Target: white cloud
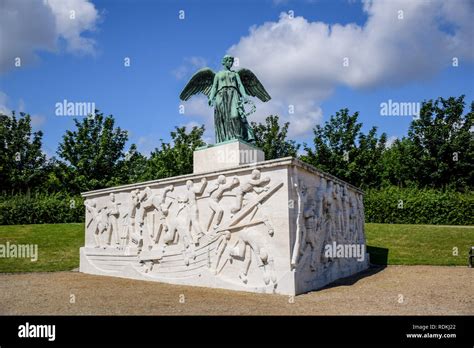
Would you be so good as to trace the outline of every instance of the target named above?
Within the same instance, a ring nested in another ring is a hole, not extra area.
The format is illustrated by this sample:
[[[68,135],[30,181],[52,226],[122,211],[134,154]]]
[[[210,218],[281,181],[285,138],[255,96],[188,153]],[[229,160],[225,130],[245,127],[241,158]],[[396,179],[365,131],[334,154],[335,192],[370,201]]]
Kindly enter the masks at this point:
[[[321,22],[311,22],[302,17],[291,18],[285,13],[281,14],[278,22],[267,22],[259,26],[250,27],[250,33],[229,49],[228,53],[239,58],[240,66],[250,68],[258,77],[273,98],[269,103],[257,105],[257,115],[254,119],[261,120],[270,113],[278,113],[283,121],[290,121],[290,136],[306,135],[322,117],[321,103],[331,96],[337,86],[342,85],[357,89],[385,86],[399,86],[412,81],[427,79],[451,64],[452,58],[457,57],[462,61],[473,61],[472,34],[474,30],[473,3],[461,0],[453,2],[400,0],[396,1],[364,1],[363,7],[369,18],[363,26],[352,24],[343,25],[337,24],[332,25]],[[287,112],[290,105],[295,107],[294,115]],[[344,58],[348,58],[349,66],[344,67]],[[341,107],[347,106],[341,100]]]
[[[214,138],[214,116],[213,108],[208,105],[208,98],[202,94],[198,94],[200,95],[195,95],[187,101],[181,103],[185,107],[184,111],[184,115],[192,119],[185,124],[188,130],[195,126],[200,126],[204,123],[205,130],[203,138],[206,143],[213,143],[212,139]]]
[[[184,77],[189,77],[190,74],[194,74],[197,70],[202,68],[206,66],[207,62],[205,58],[197,56],[191,56],[193,57],[189,57],[185,58],[183,64],[179,66],[179,67],[172,71],[173,75],[179,80],[186,78]]]
[[[25,112],[25,110],[26,106],[24,101],[21,97],[18,104],[18,111],[21,112]]]
[[[198,94],[200,95],[195,95],[187,101],[181,103],[184,107],[184,115],[189,117],[196,116],[203,118],[206,122],[213,121],[213,109],[208,104],[208,98],[202,94]]]
[[[386,148],[390,148],[395,142],[398,138],[397,136],[389,136],[387,139],[386,144]]]
[[[0,92],[0,113],[7,115],[10,115],[11,113],[11,109],[7,107],[8,99],[8,98],[7,94],[1,91]]]
[[[2,0],[0,8],[0,74],[15,67],[15,58],[21,58],[21,66],[30,64],[38,59],[36,52],[42,50],[56,52],[59,38],[65,39],[66,49],[70,52],[84,54],[90,54],[94,53],[95,40],[83,36],[83,32],[95,30],[99,15],[94,5],[87,0],[52,0],[34,1]]]
[[[182,126],[180,127],[185,126],[187,131],[188,131],[194,127],[199,127],[202,125],[195,121],[191,121],[181,125]]]
[[[37,129],[41,126],[46,122],[46,117],[41,115],[39,115],[33,114],[35,115],[31,115],[31,125],[33,129]]]
[[[213,108],[208,105],[208,99],[204,94],[195,95],[187,101],[181,103],[184,107],[184,115],[192,119],[186,123],[187,127],[192,124],[200,126],[200,125],[204,124],[206,130],[204,135],[210,137],[210,132],[213,132],[213,128],[214,118]]]
[[[155,135],[145,135],[139,137],[136,144],[137,146],[137,150],[142,154],[147,157],[149,157],[151,152],[158,146],[157,138],[158,139],[160,138]]]
[[[11,115],[11,113],[14,109],[17,113],[16,114],[19,118],[19,113],[23,112],[28,113],[24,100],[21,97],[18,102],[18,107],[15,109],[10,108],[9,105],[10,104],[8,95],[0,90],[0,112],[7,115]],[[38,128],[46,122],[46,117],[41,115],[35,114],[31,115],[31,125],[34,130],[38,130]]]
[[[94,5],[87,0],[44,0],[50,7],[55,17],[57,33],[67,41],[67,49],[72,52],[89,53],[94,53],[95,40],[81,36],[84,31],[94,31],[96,28],[96,24],[99,18],[99,15]]]
[[[202,139],[205,143],[214,143],[213,139],[214,137],[214,130],[212,126],[213,125],[209,125],[205,124],[205,130]],[[191,131],[193,127],[200,127],[203,125],[203,122],[196,121],[192,120],[184,124],[181,124],[180,127],[184,126],[186,127],[186,131],[189,132]]]

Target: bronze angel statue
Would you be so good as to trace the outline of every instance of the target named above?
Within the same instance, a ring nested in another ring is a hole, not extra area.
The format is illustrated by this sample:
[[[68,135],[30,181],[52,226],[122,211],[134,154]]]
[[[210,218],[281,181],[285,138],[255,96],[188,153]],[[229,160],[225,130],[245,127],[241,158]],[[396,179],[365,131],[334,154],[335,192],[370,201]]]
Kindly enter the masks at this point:
[[[241,69],[238,71],[231,70],[234,60],[233,56],[225,55],[222,60],[223,70],[215,73],[209,68],[203,68],[195,73],[180,94],[180,99],[184,101],[188,100],[191,96],[200,93],[205,94],[208,98],[209,105],[214,107],[214,123],[215,127],[216,143],[219,143],[235,139],[239,139],[248,142],[253,142],[255,139],[253,130],[247,120],[247,115],[243,105],[251,103],[249,96],[257,97],[264,102],[268,102],[271,98],[263,86],[251,70],[245,69]]]

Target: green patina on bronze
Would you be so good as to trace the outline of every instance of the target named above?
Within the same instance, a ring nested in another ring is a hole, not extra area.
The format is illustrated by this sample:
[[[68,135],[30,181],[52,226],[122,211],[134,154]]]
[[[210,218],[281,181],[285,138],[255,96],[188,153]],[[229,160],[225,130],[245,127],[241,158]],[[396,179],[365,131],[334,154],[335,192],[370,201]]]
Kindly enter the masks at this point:
[[[214,122],[216,139],[216,143],[220,143],[236,139],[242,140],[246,142],[254,142],[254,131],[247,120],[247,116],[253,112],[255,108],[249,112],[245,111],[244,105],[247,104],[253,105],[248,96],[256,97],[265,102],[271,99],[270,96],[252,71],[248,69],[241,69],[237,72],[231,69],[235,59],[231,56],[225,55],[222,60],[223,70],[215,73],[209,68],[203,68],[195,73],[180,94],[180,99],[184,101],[188,100],[191,96],[200,93],[205,94],[208,98],[209,105],[214,107]]]

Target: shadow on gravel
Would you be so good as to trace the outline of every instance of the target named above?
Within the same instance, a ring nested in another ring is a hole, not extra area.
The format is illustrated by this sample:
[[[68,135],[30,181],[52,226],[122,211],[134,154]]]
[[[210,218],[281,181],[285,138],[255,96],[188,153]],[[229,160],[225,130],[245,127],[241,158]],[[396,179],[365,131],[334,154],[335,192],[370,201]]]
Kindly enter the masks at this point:
[[[331,283],[320,289],[319,290],[327,289],[340,286],[349,286],[354,284],[360,280],[364,278],[369,277],[376,274],[380,272],[386,268],[386,265],[377,265],[371,264],[369,268],[368,269],[354,275],[347,277],[339,279]]]
[[[386,268],[387,265],[389,249],[371,246],[367,246],[367,251],[370,255],[370,266],[368,269],[354,275],[344,278],[339,279],[329,284],[321,289],[326,289],[335,287],[340,286],[349,286],[354,284],[361,279],[374,275]]]

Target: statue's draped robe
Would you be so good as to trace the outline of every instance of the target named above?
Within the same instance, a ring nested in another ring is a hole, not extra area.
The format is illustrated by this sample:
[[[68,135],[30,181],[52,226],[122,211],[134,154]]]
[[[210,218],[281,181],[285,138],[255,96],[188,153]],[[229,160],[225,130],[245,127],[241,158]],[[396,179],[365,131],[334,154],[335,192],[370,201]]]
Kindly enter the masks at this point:
[[[216,143],[224,142],[235,139],[239,139],[249,142],[255,141],[253,130],[247,121],[243,107],[239,102],[241,95],[238,89],[237,73],[232,71],[221,71],[214,78],[218,80],[214,83],[217,90],[215,100],[214,121],[215,127]]]

